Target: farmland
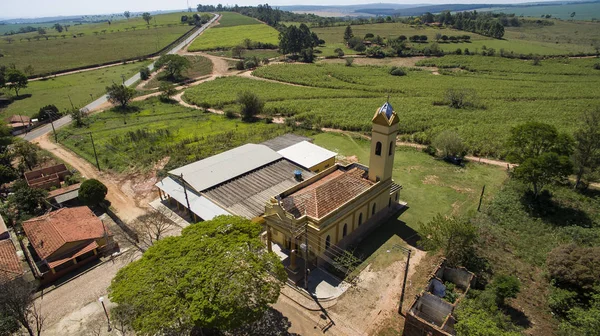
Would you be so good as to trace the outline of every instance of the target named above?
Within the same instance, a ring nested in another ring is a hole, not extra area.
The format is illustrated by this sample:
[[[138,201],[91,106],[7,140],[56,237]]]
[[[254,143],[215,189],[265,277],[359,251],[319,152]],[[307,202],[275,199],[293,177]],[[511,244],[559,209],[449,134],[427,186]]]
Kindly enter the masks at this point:
[[[255,42],[267,43],[277,45],[279,33],[275,29],[252,18],[247,17],[237,13],[229,12],[225,12],[219,22],[220,24],[213,29],[209,29],[193,42],[189,47],[189,51],[202,51],[220,49],[226,49],[243,44],[244,40],[248,39]]]
[[[474,163],[468,165],[463,169],[458,169],[454,166],[433,158],[426,154],[411,148],[400,148],[396,150],[393,174],[394,181],[403,186],[401,194],[401,199],[409,204],[411,210],[404,213],[399,219],[415,230],[419,230],[419,223],[425,223],[429,221],[438,213],[446,215],[464,215],[471,211],[476,210],[482,185],[486,185],[486,201],[492,198],[506,178],[506,171],[499,167],[488,166]],[[370,142],[339,134],[324,133],[315,135],[315,143],[321,146],[345,156],[356,156],[360,163],[368,165],[370,146]],[[431,204],[437,205],[432,208]]]
[[[196,78],[207,75],[212,73],[213,64],[210,60],[205,57],[199,56],[184,56],[190,63],[190,67],[183,71],[182,78],[177,82],[182,82],[187,80]],[[159,88],[161,82],[166,81],[171,82],[161,73],[160,73],[145,84],[143,88],[150,89]]]
[[[600,43],[597,38],[600,33],[600,24],[595,22],[566,22],[555,20],[551,20],[554,24],[550,26],[530,24],[526,24],[522,27],[507,27],[504,39],[495,39],[472,33],[448,28],[437,28],[422,26],[416,26],[400,23],[388,23],[357,25],[351,26],[355,36],[362,37],[369,33],[379,35],[383,38],[396,38],[401,35],[409,36],[416,35],[427,35],[429,43],[412,44],[413,48],[421,49],[433,43],[436,33],[450,36],[455,35],[467,35],[471,36],[470,42],[454,43],[439,43],[440,48],[445,51],[454,51],[458,48],[467,48],[471,51],[481,50],[484,46],[498,50],[503,49],[508,52],[512,51],[519,54],[563,55],[571,53],[586,52],[594,52],[594,44]],[[345,48],[343,37],[345,26],[336,26],[338,27],[312,28],[326,43],[322,48],[323,56],[333,55],[333,49],[342,48],[347,54],[356,53]]]
[[[30,116],[37,112],[42,107],[51,104],[56,105],[61,112],[71,108],[69,96],[72,101],[74,106],[81,107],[87,104],[105,94],[105,88],[113,82],[121,83],[122,75],[129,77],[135,74],[144,65],[148,65],[150,62],[137,62],[124,65],[120,65],[47,79],[34,81],[30,81],[26,89],[21,90],[20,95],[23,98],[14,101],[4,109],[0,109],[0,118],[4,119],[14,114],[21,114]]]
[[[543,15],[552,15],[553,18],[568,20],[572,19],[577,20],[585,20],[600,19],[600,4],[597,2],[593,3],[570,3],[559,5],[547,5],[542,6],[538,5],[528,6],[516,6],[505,8],[494,9],[493,12],[513,13],[518,16],[524,16],[539,17]],[[576,13],[575,17],[571,17],[572,12]]]
[[[48,39],[32,39],[37,33],[20,34],[12,36],[16,40],[9,43],[4,40],[0,41],[0,49],[4,56],[0,60],[0,65],[14,64],[18,68],[22,69],[29,65],[33,66],[35,74],[43,74],[67,69],[144,56],[155,52],[165,47],[190,30],[191,26],[179,24],[180,14],[156,15],[156,28],[153,20],[151,26],[146,26],[145,22],[140,18],[116,21],[110,25],[106,23],[84,24],[70,27],[68,32],[59,33],[53,30],[47,30]]]
[[[600,105],[596,88],[600,81],[600,71],[592,69],[598,59],[565,59],[543,60],[539,66],[532,65],[532,61],[514,60],[496,57],[470,56],[447,56],[428,59],[418,64],[441,66],[440,75],[434,75],[429,71],[409,70],[406,76],[391,76],[387,66],[357,66],[349,67],[339,64],[284,64],[262,67],[253,72],[255,76],[306,86],[300,87],[274,83],[263,83],[242,78],[226,78],[204,83],[186,91],[184,98],[195,104],[206,102],[219,108],[234,107],[238,92],[250,89],[266,101],[266,113],[294,116],[298,121],[307,121],[316,126],[363,131],[370,131],[370,121],[375,109],[383,103],[389,93],[391,102],[403,121],[400,125],[401,139],[426,143],[441,131],[449,128],[456,129],[465,141],[472,153],[502,157],[507,134],[511,127],[532,120],[548,122],[567,132],[574,131],[579,115],[585,110]],[[462,88],[473,93],[474,107],[463,109],[453,109],[444,104],[446,92],[451,88]]]
[[[89,132],[92,132],[101,167],[116,172],[143,171],[150,169],[160,160],[166,157],[170,158],[166,169],[171,169],[218,153],[249,142],[258,143],[290,131],[282,125],[261,123],[246,123],[178,105],[161,103],[156,97],[133,105],[135,111],[124,113],[112,110],[90,116],[87,121],[88,127],[78,128],[70,126],[59,131],[59,142],[90,162],[95,162]]]

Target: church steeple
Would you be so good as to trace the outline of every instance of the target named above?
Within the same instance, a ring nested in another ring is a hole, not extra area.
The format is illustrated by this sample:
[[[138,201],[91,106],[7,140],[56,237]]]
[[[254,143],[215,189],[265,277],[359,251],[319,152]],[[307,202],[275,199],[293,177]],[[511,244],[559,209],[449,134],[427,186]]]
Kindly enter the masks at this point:
[[[371,150],[369,162],[369,180],[375,182],[391,179],[395,152],[396,138],[399,126],[399,119],[397,114],[390,103],[388,97],[388,101],[379,108],[377,110],[372,120],[372,129]]]

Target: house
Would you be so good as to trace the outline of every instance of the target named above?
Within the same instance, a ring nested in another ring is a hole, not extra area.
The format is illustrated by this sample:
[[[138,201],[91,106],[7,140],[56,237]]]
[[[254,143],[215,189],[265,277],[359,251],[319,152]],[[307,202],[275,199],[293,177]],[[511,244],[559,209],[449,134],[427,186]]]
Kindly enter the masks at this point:
[[[26,181],[31,188],[43,189],[48,190],[54,187],[59,188],[61,187],[61,182],[63,182],[67,176],[73,175],[67,168],[64,163],[52,166],[27,172],[24,175]]]
[[[273,242],[286,250],[292,250],[290,270],[295,270],[295,253],[303,243],[308,246],[308,263],[320,265],[326,262],[331,263],[337,252],[350,244],[360,240],[392,214],[401,210],[405,204],[399,201],[400,186],[393,181],[392,176],[396,142],[399,124],[399,117],[387,101],[383,106],[378,109],[372,119],[372,135],[369,167],[355,163],[348,165],[335,164],[312,176],[308,176],[301,182],[279,193],[274,194],[266,204],[264,215],[266,229],[267,247],[271,250]]]
[[[428,284],[425,290],[417,296],[406,315],[403,336],[418,336],[422,335],[443,336],[451,336],[456,335],[454,328],[456,320],[453,314],[455,308],[459,301],[465,296],[469,289],[474,278],[474,274],[463,268],[451,268],[446,266],[444,260],[435,270],[430,277]],[[453,292],[452,296],[457,298],[450,300],[444,299],[451,297],[449,291]]]
[[[21,264],[21,261],[17,254],[17,250],[15,248],[11,239],[4,239],[0,241],[0,283],[13,280],[23,275],[24,271]]]
[[[272,197],[300,183],[305,179],[314,176],[316,172],[334,165],[336,153],[327,150],[309,142],[310,138],[300,137],[292,134],[288,134],[259,144],[247,144],[170,171],[167,177],[156,183],[161,199],[165,199],[180,208],[188,211],[195,220],[209,220],[219,215],[238,215],[252,220],[263,216],[266,202]]]
[[[29,245],[28,255],[35,266],[34,273],[45,283],[54,280],[70,271],[75,269],[98,258],[105,247],[112,245],[112,235],[104,224],[87,206],[69,208],[62,208],[39,217],[28,220],[22,223]]]
[[[31,120],[30,117],[22,115],[14,115],[9,118],[7,126],[13,129],[13,130],[17,130],[22,129],[27,127],[31,124]]]

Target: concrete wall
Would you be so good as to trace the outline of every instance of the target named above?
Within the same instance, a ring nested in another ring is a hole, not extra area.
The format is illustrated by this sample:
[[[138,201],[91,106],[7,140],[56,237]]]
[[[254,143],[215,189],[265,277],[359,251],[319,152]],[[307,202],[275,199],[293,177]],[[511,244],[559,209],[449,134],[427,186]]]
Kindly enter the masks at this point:
[[[459,288],[466,289],[470,287],[470,284],[474,276],[474,274],[463,268],[448,268],[442,265],[435,273],[436,277],[442,280],[442,282],[448,281],[456,284]]]
[[[335,157],[333,157],[320,163],[314,166],[309,168],[309,170],[314,172],[317,173],[321,172],[326,169],[333,166],[335,163]]]
[[[429,323],[439,327],[441,327],[449,314],[451,314],[453,307],[451,304],[431,294],[424,292],[422,296],[417,300],[411,309],[410,313]]]

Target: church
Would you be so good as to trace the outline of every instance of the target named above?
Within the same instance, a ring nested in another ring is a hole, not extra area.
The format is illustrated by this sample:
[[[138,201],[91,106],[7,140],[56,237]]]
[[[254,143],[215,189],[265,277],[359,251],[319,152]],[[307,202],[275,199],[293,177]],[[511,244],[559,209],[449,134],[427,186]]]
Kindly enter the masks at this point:
[[[361,240],[392,214],[396,213],[407,204],[399,201],[401,186],[395,183],[392,178],[396,141],[399,124],[398,115],[387,101],[382,107],[377,110],[372,120],[372,134],[369,167],[356,163],[342,165],[337,163],[321,172],[272,197],[266,205],[263,217],[265,221],[267,244],[270,251],[275,243],[282,249],[291,251],[291,269],[295,268],[295,253],[302,257],[307,256],[310,264],[320,265],[326,262],[331,263],[337,251]],[[306,245],[309,251],[306,255]]]

